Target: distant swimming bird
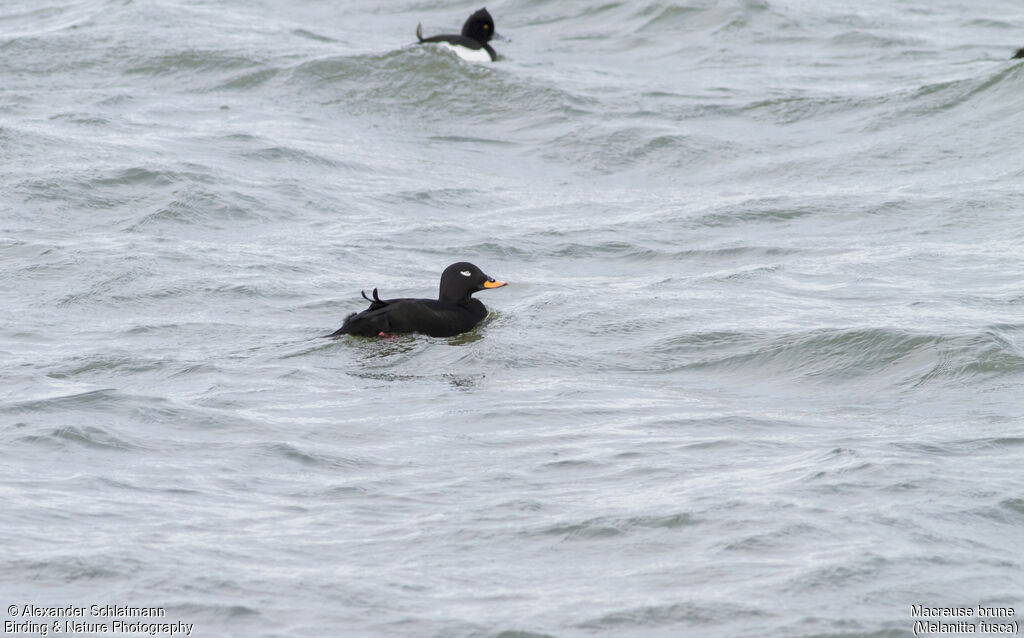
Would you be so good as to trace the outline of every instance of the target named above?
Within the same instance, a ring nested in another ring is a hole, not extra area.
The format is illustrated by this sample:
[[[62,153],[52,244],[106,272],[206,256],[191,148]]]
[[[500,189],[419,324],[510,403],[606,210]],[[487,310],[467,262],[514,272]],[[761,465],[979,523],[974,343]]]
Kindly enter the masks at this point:
[[[1011,59],[1017,59],[1024,58],[1024,48],[1019,48],[1016,52],[1012,57]]]
[[[347,334],[371,337],[399,333],[416,332],[435,337],[449,337],[469,331],[486,316],[487,311],[483,304],[471,296],[477,291],[505,286],[505,282],[497,281],[485,274],[476,266],[467,262],[458,262],[447,267],[441,275],[438,300],[406,298],[381,300],[375,287],[371,298],[362,293],[363,298],[371,302],[369,309],[347,316],[341,328],[326,337],[335,337]]]
[[[465,22],[460,35],[448,34],[439,35],[426,38],[422,37],[422,25],[418,24],[416,34],[420,43],[439,43],[453,50],[460,58],[472,61],[486,62],[496,60],[497,54],[488,43],[492,38],[506,39],[496,33],[493,19],[485,7],[473,13]]]

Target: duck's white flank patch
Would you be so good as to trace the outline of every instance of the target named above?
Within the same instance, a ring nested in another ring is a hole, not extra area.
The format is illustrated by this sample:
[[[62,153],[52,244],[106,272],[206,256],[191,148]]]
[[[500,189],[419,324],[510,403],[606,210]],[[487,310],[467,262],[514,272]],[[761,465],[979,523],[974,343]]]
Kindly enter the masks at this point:
[[[468,61],[479,62],[491,62],[490,56],[486,49],[471,49],[458,45],[453,45],[447,42],[441,42],[440,44],[456,53],[461,58]]]

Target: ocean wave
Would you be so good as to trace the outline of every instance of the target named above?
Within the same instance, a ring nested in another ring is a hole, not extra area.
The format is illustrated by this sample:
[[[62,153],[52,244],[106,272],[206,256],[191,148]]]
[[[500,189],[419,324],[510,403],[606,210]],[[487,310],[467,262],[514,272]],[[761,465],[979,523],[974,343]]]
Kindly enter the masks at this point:
[[[969,335],[945,334],[923,334],[894,329],[868,328],[869,329],[821,330],[774,336],[734,332],[701,333],[668,339],[655,348],[663,355],[673,355],[671,369],[741,372],[767,379],[828,383],[859,378],[905,390],[931,385],[979,384],[1004,375],[1018,376],[1024,372],[1024,355],[1019,348],[995,332],[986,331]]]
[[[430,47],[412,47],[380,54],[344,55],[305,61],[291,70],[289,82],[302,88],[307,100],[313,95],[325,105],[334,105],[353,115],[392,113],[406,113],[424,121],[446,121],[456,118],[471,122],[506,121],[511,117],[516,121],[556,115],[563,117],[584,113],[594,101],[573,94],[565,89],[528,80],[505,72],[498,65],[467,64],[448,52]]]

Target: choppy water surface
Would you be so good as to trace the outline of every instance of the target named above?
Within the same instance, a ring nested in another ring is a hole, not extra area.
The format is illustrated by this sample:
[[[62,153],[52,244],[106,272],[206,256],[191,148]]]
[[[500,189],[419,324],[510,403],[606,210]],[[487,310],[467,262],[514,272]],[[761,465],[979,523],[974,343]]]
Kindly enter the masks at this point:
[[[492,65],[469,64],[440,49],[410,46],[418,21],[428,33],[455,30],[478,3],[140,0],[10,1],[0,4],[0,290],[0,429],[5,462],[0,465],[0,603],[162,606],[200,636],[908,636],[914,624],[910,605],[1024,607],[1023,252],[1024,64],[1007,59],[1024,41],[1024,10],[1015,2],[928,1],[823,3],[796,0],[591,3],[519,0],[492,3],[503,59]],[[512,286],[477,295],[492,312],[483,325],[461,338],[324,339],[374,286],[386,297],[433,295],[443,266],[465,258]]]

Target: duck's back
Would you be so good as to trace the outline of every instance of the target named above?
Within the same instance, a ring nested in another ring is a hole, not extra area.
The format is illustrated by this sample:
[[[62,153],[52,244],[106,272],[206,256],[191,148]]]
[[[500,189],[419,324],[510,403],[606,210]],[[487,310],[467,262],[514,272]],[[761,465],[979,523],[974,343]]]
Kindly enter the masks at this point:
[[[416,34],[420,44],[429,43],[439,44],[453,51],[461,58],[469,61],[486,62],[496,60],[497,55],[493,48],[486,42],[487,37],[481,40],[466,34],[464,26],[464,34],[443,34],[424,38],[422,34],[422,24],[417,26]]]
[[[472,299],[466,304],[453,304],[430,299],[420,299],[402,298],[375,303],[368,309],[348,316],[339,330],[328,336],[338,336],[346,334],[370,337],[382,334],[416,332],[435,337],[445,337],[457,335],[470,330],[486,316],[486,309],[479,300]]]

